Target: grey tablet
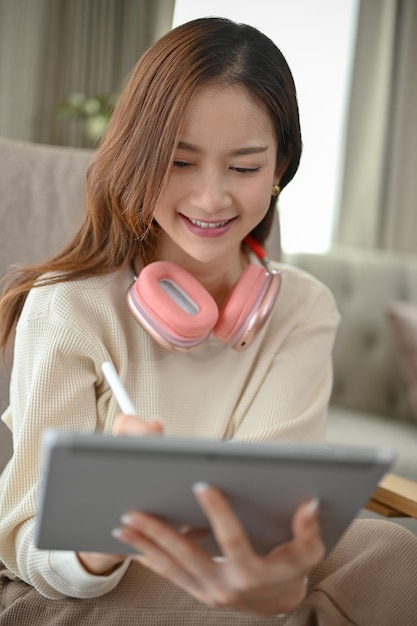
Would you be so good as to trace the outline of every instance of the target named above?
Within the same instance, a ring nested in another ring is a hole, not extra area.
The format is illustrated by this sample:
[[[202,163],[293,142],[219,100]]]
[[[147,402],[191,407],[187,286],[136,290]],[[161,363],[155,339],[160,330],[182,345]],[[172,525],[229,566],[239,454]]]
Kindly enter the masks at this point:
[[[227,496],[258,551],[264,553],[291,536],[291,519],[296,508],[300,503],[314,496],[319,497],[322,532],[327,551],[333,546],[374,491],[380,479],[393,463],[395,455],[391,450],[379,449],[287,444],[269,445],[156,437],[115,437],[108,435],[79,435],[66,432],[48,432],[44,439],[44,460],[36,520],[35,543],[38,548],[65,550],[124,553],[133,551],[111,536],[111,530],[119,526],[121,515],[130,510],[142,510],[158,515],[177,527],[186,525],[198,528],[209,528],[207,521],[196,501],[191,488],[194,483],[204,481],[220,488]],[[221,554],[212,535],[208,533],[200,542],[212,555]]]

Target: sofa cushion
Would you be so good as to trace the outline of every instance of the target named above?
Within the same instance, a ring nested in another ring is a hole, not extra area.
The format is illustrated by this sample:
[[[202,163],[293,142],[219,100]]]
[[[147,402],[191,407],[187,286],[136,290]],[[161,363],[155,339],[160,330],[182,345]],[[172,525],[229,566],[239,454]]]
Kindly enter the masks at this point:
[[[388,321],[398,358],[400,370],[407,389],[410,402],[414,416],[417,420],[417,306],[409,302],[393,301],[388,304],[386,311]]]
[[[41,145],[0,138],[0,210],[2,241],[0,249],[0,277],[14,264],[38,262],[57,252],[75,230],[81,218],[84,202],[84,181],[86,167],[92,155],[91,151],[80,149]],[[6,426],[0,422],[0,471],[11,455],[11,436]],[[8,371],[0,364],[0,415],[8,405],[8,390],[9,380]],[[10,368],[11,359],[7,359],[7,370]]]
[[[412,420],[404,420],[400,423],[388,416],[379,415],[330,405],[327,427],[327,443],[335,445],[345,445],[389,448],[395,450],[398,456],[391,471],[410,480],[417,481],[416,446],[416,423]]]
[[[337,247],[325,254],[306,253],[284,254],[284,260],[305,270],[315,276],[330,288],[334,295],[342,318],[336,339],[333,356],[334,370],[332,404],[361,412],[387,416],[401,423],[407,419],[415,426],[410,403],[397,360],[394,344],[386,316],[386,304],[391,301],[407,301],[417,306],[417,256],[351,247]]]

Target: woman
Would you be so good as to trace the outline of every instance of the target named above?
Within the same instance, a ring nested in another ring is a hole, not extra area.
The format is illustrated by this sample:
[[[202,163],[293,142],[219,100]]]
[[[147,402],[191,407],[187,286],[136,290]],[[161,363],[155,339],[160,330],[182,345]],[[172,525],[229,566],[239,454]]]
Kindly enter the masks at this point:
[[[327,405],[331,387],[331,351],[339,318],[330,291],[311,277],[293,268],[272,264],[282,275],[277,300],[253,336],[240,342],[241,315],[253,283],[251,270],[260,266],[254,255],[268,235],[279,191],[289,183],[298,168],[301,146],[296,95],[290,70],[276,45],[254,28],[210,17],[175,28],[150,48],[135,67],[117,105],[106,136],[88,169],[86,214],[77,235],[59,255],[41,265],[19,269],[7,278],[1,302],[3,347],[16,326],[10,405],[2,417],[14,433],[14,456],[1,478],[0,558],[8,569],[3,578],[18,578],[5,586],[6,607],[2,619],[22,619],[32,602],[61,623],[250,624],[297,619],[297,611],[305,611],[306,579],[322,561],[323,553],[316,501],[304,503],[293,516],[293,539],[265,556],[257,555],[223,495],[207,485],[196,489],[196,498],[211,523],[225,559],[215,562],[192,542],[192,538],[139,511],[123,519],[114,533],[120,540],[141,551],[141,556],[41,551],[33,547],[32,536],[39,463],[39,442],[45,427],[130,434],[192,435],[260,442],[289,440],[324,441]],[[150,294],[145,325],[134,301],[127,305],[126,294],[158,262],[173,263],[197,281],[213,317],[200,337],[192,337],[192,350],[175,351],[192,321],[189,314],[183,329],[162,340],[160,329],[173,321],[154,304],[163,300],[158,283]],[[141,419],[118,415],[118,409],[100,370],[102,362],[113,361],[137,408]],[[26,602],[18,606],[15,591],[20,578]],[[252,306],[257,310],[260,291]]]

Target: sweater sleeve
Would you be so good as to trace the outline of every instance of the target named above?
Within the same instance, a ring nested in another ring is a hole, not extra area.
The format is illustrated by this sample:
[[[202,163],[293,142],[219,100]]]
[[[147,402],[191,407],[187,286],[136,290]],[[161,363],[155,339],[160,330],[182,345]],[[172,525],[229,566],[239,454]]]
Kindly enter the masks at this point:
[[[230,436],[236,440],[252,442],[304,441],[322,443],[325,439],[327,412],[333,379],[332,362],[332,352],[336,332],[340,318],[332,294],[326,289],[320,289],[315,298],[291,331],[285,334],[285,339],[275,354],[271,356],[269,369],[260,377],[256,378],[257,388],[251,390],[251,403],[244,416],[234,420]],[[273,349],[274,345],[271,341],[271,347],[263,346],[263,350]]]
[[[49,598],[57,598],[68,595],[80,598],[97,596],[106,593],[116,586],[128,566],[128,561],[108,577],[87,574],[73,552],[38,550],[33,543],[33,532],[40,464],[40,441],[45,428],[60,428],[86,432],[105,428],[100,422],[99,408],[106,399],[106,394],[100,395],[98,380],[101,375],[99,365],[107,355],[101,353],[103,348],[81,329],[45,316],[35,316],[19,321],[16,335],[14,363],[10,391],[10,405],[3,418],[13,432],[14,455],[0,480],[0,558],[11,571]]]

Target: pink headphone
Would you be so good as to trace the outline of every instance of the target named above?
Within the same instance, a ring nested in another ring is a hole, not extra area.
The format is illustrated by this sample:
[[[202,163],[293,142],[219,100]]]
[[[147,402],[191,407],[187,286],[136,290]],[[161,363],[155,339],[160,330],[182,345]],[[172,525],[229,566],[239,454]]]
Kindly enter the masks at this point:
[[[276,270],[271,270],[264,250],[255,240],[249,236],[244,240],[263,265],[251,264],[244,270],[219,310],[213,298],[191,274],[181,267],[171,262],[159,261],[146,265],[127,292],[127,302],[131,313],[152,338],[164,347],[172,350],[187,351],[203,343],[212,331],[219,340],[230,343],[235,350],[241,351],[250,344],[267,319],[276,300],[281,286],[281,274]]]

